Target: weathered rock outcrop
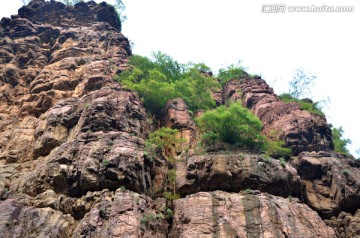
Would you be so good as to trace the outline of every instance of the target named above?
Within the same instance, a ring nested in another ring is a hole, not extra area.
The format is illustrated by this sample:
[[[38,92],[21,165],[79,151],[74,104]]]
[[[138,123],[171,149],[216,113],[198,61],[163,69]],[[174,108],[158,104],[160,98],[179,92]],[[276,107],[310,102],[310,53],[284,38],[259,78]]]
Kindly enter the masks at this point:
[[[154,201],[147,197],[133,192],[117,190],[115,193],[106,194],[100,202],[95,204],[82,220],[74,232],[72,237],[129,237],[133,238],[142,237],[154,237],[163,238],[167,237],[168,222],[165,219],[165,215],[166,206],[165,199]]]
[[[44,208],[26,207],[12,199],[8,199],[0,203],[0,228],[1,232],[0,237],[27,237],[31,238],[40,237],[59,237],[63,238],[68,237],[68,232],[75,228],[76,223],[72,216],[64,214],[51,208]]]
[[[327,151],[333,149],[331,130],[327,123],[325,118],[312,114],[306,110],[302,110],[300,104],[295,102],[289,103],[284,103],[275,95],[273,91],[265,81],[261,79],[233,79],[224,85],[223,96],[224,101],[228,100],[239,101],[254,112],[261,120],[264,126],[263,132],[268,135],[272,132],[280,132],[279,137],[285,141],[287,146],[291,147],[294,154],[298,154],[303,151]]]
[[[193,156],[186,159],[186,171],[181,171],[181,169],[177,168],[178,175],[176,184],[178,193],[182,195],[186,195],[202,191],[208,191],[221,190],[231,192],[237,192],[248,189],[255,189],[275,195],[285,197],[292,196],[302,199],[302,187],[300,178],[294,168],[288,165],[281,166],[279,160],[243,153],[229,155],[223,154],[213,154],[202,156]]]
[[[34,0],[28,5],[21,8],[18,15],[1,19],[0,27],[0,237],[212,237],[359,237],[360,181],[359,162],[332,152],[324,152],[332,149],[331,133],[325,119],[302,110],[298,103],[282,103],[261,78],[230,80],[221,91],[212,92],[217,105],[225,104],[226,100],[239,100],[262,119],[265,133],[281,130],[281,136],[298,156],[282,162],[265,156],[227,147],[210,154],[199,153],[197,128],[184,100],[179,98],[168,101],[163,112],[163,118],[153,123],[146,119],[146,112],[138,95],[113,81],[114,75],[128,68],[127,62],[131,52],[128,40],[120,32],[121,26],[113,7],[105,3],[81,2],[72,7],[54,1]],[[159,124],[179,130],[180,143],[173,152],[174,163],[170,163],[157,151],[158,157],[144,153],[146,136]],[[182,198],[171,201],[177,197],[177,192]],[[320,152],[302,152],[325,150]]]
[[[340,238],[360,237],[360,210],[358,210],[354,215],[345,212],[341,212],[337,218],[332,216],[331,220],[326,220],[326,223],[330,226],[334,228],[336,236]]]
[[[184,151],[195,147],[196,131],[196,127],[194,122],[190,114],[187,106],[183,99],[179,98],[175,99],[169,100],[165,106],[164,113],[163,125],[170,128],[179,130],[179,138],[181,141],[179,151]]]
[[[95,19],[61,27],[58,27],[55,19],[47,18],[48,24],[39,24],[37,17],[43,18],[36,12],[47,12],[52,16],[57,16],[55,11],[68,12],[72,8],[66,7],[61,3],[36,0],[20,11],[20,15],[15,16],[11,19],[6,18],[2,19],[0,32],[1,40],[1,55],[5,55],[0,66],[0,116],[1,120],[0,125],[0,158],[5,159],[9,162],[28,160],[32,158],[35,131],[39,124],[44,124],[42,115],[46,112],[59,100],[72,97],[81,97],[92,91],[97,90],[104,86],[112,83],[114,73],[123,67],[127,57],[131,54],[129,43],[127,39],[107,22],[99,22]],[[108,7],[91,2],[87,3],[91,9],[99,11]],[[64,138],[56,138],[49,147],[54,147],[56,141]],[[62,131],[57,131],[57,135],[61,137]],[[20,30],[26,32],[19,35]],[[78,5],[83,6],[84,2]],[[35,155],[39,153],[35,150]]]
[[[337,216],[342,211],[347,211],[353,213],[360,208],[360,170],[359,172],[360,163],[351,159],[342,158],[334,153],[322,152],[302,152],[293,163],[302,179],[305,186],[304,196],[307,204],[320,213],[322,217],[329,218],[334,215]]]
[[[255,191],[251,191],[247,193],[231,194],[221,191],[211,192],[203,192],[187,196],[186,198],[180,199],[175,202],[175,210],[173,224],[170,237],[275,237],[325,237],[323,238],[335,237],[334,231],[325,224],[317,214],[304,204],[298,203],[294,198],[291,202],[287,199],[259,193]]]
[[[101,192],[89,193],[84,197],[77,199],[71,199],[64,197],[56,199],[56,195],[51,189],[33,199],[23,199],[19,201],[12,199],[8,199],[0,203],[0,228],[2,232],[1,237],[92,237],[166,237],[168,226],[168,222],[165,218],[166,212],[166,203],[165,199],[158,199],[154,201],[150,198],[143,195],[131,192],[124,189],[119,189],[113,193],[105,189]],[[76,221],[73,217],[82,218],[80,222]]]
[[[84,2],[80,2],[72,6],[67,6],[60,2],[47,2],[44,0],[36,0],[31,2],[27,5],[19,9],[18,13],[21,18],[25,18],[37,23],[48,24],[61,27],[68,27],[92,25],[95,22],[106,22],[118,30],[121,30],[121,23],[114,8],[105,2],[98,4],[94,1]],[[21,31],[17,30],[17,34]]]

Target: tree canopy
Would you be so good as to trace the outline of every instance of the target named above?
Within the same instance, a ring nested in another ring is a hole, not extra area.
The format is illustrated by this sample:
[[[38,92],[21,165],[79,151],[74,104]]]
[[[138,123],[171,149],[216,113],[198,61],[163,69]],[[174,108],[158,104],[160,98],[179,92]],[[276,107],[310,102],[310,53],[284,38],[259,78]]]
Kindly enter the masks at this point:
[[[212,90],[220,87],[219,82],[213,77],[205,74],[199,69],[208,68],[207,65],[190,63],[182,64],[176,61],[170,56],[160,52],[155,52],[153,55],[153,60],[137,55],[130,56],[129,63],[133,68],[120,74],[114,78],[125,87],[137,91],[142,99],[146,109],[155,115],[159,116],[167,101],[174,98],[181,97],[187,104],[190,110],[204,109],[205,110],[215,107],[215,102],[211,95]]]
[[[333,127],[332,130],[332,135],[334,146],[334,150],[340,153],[347,154],[349,154],[349,150],[347,148],[348,145],[351,144],[351,140],[346,138],[343,138],[343,134],[344,132],[342,127],[337,128]]]

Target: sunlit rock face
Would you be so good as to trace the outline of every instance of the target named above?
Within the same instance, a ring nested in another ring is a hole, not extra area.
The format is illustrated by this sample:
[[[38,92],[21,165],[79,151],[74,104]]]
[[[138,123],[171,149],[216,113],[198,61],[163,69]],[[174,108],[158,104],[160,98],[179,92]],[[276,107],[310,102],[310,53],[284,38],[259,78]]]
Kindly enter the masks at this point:
[[[234,149],[221,145],[210,152],[200,146],[201,138],[194,117],[182,98],[170,99],[157,118],[146,111],[139,95],[114,81],[114,75],[129,69],[128,58],[132,55],[128,39],[121,34],[121,25],[113,7],[105,3],[81,2],[71,7],[55,1],[33,0],[16,15],[1,20],[0,27],[0,237],[190,237],[359,237],[359,163],[351,158],[332,152],[331,133],[325,119],[302,110],[298,103],[282,103],[265,82],[259,78],[233,79],[211,94],[219,107],[229,100],[239,101],[253,111],[262,120],[264,135],[280,130],[280,135],[295,154],[287,161],[279,161],[259,152]],[[160,126],[177,129],[180,143],[172,146],[171,157],[159,149],[152,153],[146,141],[147,135]],[[204,113],[197,111],[195,117]]]
[[[294,154],[296,155],[303,151],[327,151],[333,149],[333,144],[331,130],[325,118],[316,115],[302,109],[300,104],[295,102],[287,103],[281,101],[274,93],[272,88],[263,80],[258,78],[251,79],[232,79],[224,85],[223,94],[223,101],[227,100],[238,101],[253,111],[262,121],[264,126],[263,130],[265,134],[278,133],[280,137],[285,141],[287,146],[291,148]]]
[[[176,201],[174,219],[170,237],[276,237],[335,237],[334,231],[325,224],[317,214],[304,204],[298,203],[295,199],[290,201],[286,198],[278,197],[253,191],[245,193],[228,193],[221,191],[213,192],[202,192],[190,195],[182,199]]]

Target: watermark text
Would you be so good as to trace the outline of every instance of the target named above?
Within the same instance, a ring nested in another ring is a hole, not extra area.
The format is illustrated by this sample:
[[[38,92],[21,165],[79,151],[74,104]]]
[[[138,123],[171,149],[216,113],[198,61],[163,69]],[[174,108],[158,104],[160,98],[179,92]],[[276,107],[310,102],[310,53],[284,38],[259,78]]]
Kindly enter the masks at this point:
[[[326,12],[330,13],[337,12],[343,13],[346,12],[354,12],[354,6],[336,6],[324,5],[318,6],[314,5],[302,6],[288,6],[285,4],[265,4],[261,6],[261,12],[264,13],[283,13],[288,12],[292,13],[309,12],[313,12],[317,13]]]

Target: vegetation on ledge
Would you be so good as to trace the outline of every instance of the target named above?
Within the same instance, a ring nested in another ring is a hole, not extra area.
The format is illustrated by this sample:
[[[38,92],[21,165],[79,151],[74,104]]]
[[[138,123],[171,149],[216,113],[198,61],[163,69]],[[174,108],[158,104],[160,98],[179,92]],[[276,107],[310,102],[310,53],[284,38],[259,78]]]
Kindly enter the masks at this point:
[[[308,111],[316,115],[323,117],[325,117],[324,113],[321,110],[318,106],[318,103],[316,102],[312,102],[311,100],[307,99],[298,99],[293,97],[288,93],[284,93],[279,96],[283,102],[296,102],[300,104],[301,105],[301,109]]]
[[[182,64],[179,63],[169,56],[160,52],[153,53],[154,61],[142,56],[134,55],[129,59],[129,64],[133,66],[131,70],[122,72],[120,75],[115,76],[115,79],[124,86],[132,90],[137,91],[144,103],[144,107],[150,112],[156,116],[160,116],[162,110],[168,100],[179,97],[183,99],[191,110],[196,110],[201,109],[205,110],[214,108],[216,104],[211,95],[212,91],[220,87],[219,82],[209,74],[205,74],[211,69],[203,64],[192,64],[194,63]]]

